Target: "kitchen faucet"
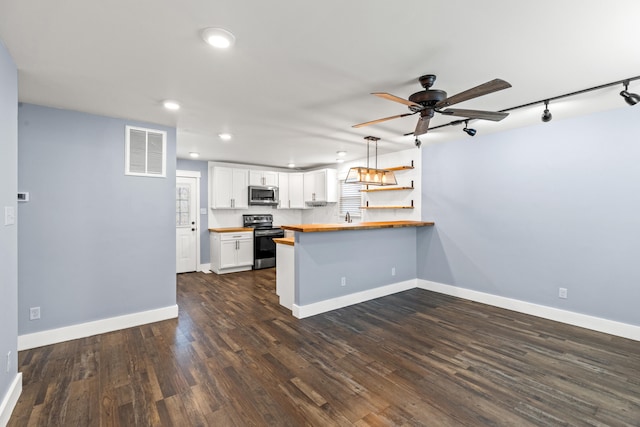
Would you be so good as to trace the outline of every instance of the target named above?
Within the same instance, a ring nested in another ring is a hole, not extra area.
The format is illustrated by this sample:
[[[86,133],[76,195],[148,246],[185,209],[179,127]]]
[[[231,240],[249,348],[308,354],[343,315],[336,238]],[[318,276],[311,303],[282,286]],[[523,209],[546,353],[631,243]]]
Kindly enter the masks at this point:
[[[349,212],[347,210],[345,218],[345,222],[350,223],[352,223],[351,217]]]

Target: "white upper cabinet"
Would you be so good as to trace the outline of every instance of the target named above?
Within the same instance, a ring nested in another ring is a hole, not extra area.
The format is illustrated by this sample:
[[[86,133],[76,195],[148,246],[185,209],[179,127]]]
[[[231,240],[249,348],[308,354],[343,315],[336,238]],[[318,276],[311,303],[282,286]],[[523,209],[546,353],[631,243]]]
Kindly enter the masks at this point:
[[[249,173],[249,185],[256,186],[278,186],[278,172],[273,171],[269,171],[251,170]]]
[[[278,179],[279,187],[279,203],[278,207],[281,209],[302,209],[305,207],[303,193],[304,173],[279,173]]]
[[[338,194],[337,171],[334,169],[324,169],[320,170],[314,171],[304,173],[304,200],[306,204],[312,205],[315,203],[334,203],[338,201]]]
[[[248,169],[242,169],[216,166],[211,168],[210,173],[211,203],[211,208],[216,209],[244,209],[248,208]]]

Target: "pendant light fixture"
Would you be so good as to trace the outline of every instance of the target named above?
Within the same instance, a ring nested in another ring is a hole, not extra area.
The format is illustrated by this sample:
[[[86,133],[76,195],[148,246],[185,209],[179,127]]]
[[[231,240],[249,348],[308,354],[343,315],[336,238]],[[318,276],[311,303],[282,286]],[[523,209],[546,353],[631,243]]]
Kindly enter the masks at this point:
[[[381,139],[370,135],[364,138],[367,142],[367,167],[354,167],[350,169],[345,180],[345,183],[358,183],[368,185],[375,185],[379,186],[392,185],[398,185],[393,171],[381,169],[377,169],[377,141]],[[369,168],[369,146],[372,141],[375,142],[375,168]]]

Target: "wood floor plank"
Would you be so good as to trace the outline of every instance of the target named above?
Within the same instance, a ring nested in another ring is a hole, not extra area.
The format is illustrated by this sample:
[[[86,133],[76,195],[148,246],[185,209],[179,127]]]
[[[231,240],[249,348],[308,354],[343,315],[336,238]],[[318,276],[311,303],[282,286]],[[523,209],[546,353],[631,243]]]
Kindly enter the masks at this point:
[[[633,341],[418,289],[414,289],[305,319],[295,319],[277,300],[274,269],[223,275],[194,273],[178,274],[179,318],[20,352],[19,364],[23,377],[23,391],[8,424],[12,426],[402,426],[640,426],[640,342]]]

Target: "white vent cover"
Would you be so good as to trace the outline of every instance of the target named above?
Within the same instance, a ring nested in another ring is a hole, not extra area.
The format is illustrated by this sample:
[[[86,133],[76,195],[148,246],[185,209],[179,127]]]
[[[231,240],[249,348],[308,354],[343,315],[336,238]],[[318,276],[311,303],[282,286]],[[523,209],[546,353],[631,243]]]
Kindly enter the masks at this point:
[[[166,176],[166,132],[157,130],[126,126],[125,168],[125,175],[164,177]]]

